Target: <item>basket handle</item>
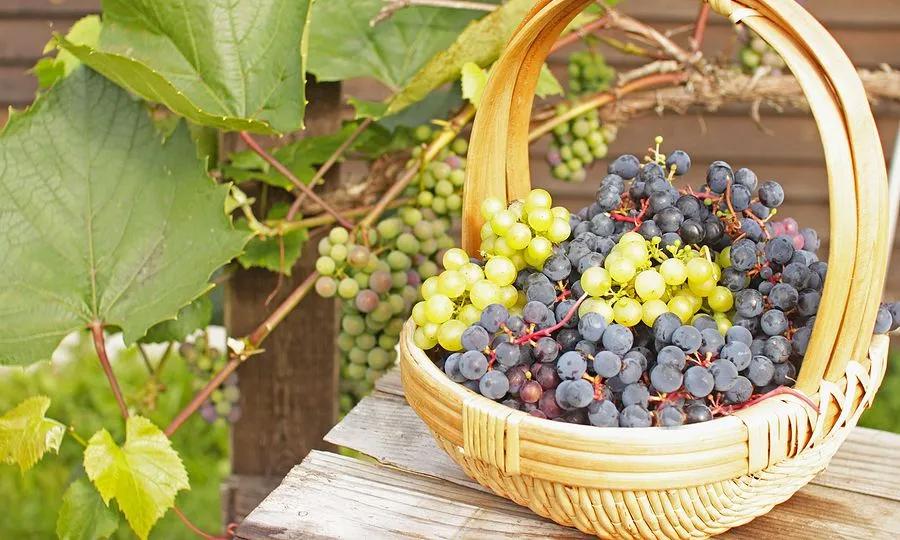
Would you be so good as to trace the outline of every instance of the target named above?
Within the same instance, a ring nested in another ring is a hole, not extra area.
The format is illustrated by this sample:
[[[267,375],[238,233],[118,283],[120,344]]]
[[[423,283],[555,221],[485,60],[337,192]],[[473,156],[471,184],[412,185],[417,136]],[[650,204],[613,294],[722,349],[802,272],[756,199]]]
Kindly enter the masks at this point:
[[[792,0],[706,0],[715,11],[752,28],[783,57],[805,92],[822,137],[831,197],[831,246],[828,272],[820,310],[797,387],[808,393],[814,392],[823,378],[834,382],[842,377],[850,360],[865,360],[886,271],[889,248],[887,178],[879,136],[865,92],[854,67],[831,35],[810,14]],[[479,206],[486,197],[521,198],[530,188],[527,139],[533,96],[540,68],[561,32],[581,10],[593,3],[589,0],[540,0],[520,26],[492,70],[472,132],[463,209],[463,247],[471,254],[477,254],[483,220]]]

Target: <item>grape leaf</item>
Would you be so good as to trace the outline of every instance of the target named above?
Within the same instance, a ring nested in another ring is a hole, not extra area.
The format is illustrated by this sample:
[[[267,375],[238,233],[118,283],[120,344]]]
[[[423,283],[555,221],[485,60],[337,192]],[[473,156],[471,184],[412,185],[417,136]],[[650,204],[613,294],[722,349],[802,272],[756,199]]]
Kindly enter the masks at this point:
[[[463,97],[472,103],[477,108],[480,104],[482,95],[487,83],[488,77],[487,71],[483,69],[473,62],[470,62],[463,65],[461,72],[461,85]]]
[[[139,416],[131,416],[126,423],[126,443],[121,447],[117,445],[107,430],[103,429],[92,436],[84,453],[84,469],[105,503],[109,505],[110,500],[115,499],[132,529],[140,539],[145,540],[154,524],[173,505],[178,491],[189,489],[188,475],[178,454],[172,449],[170,441],[161,430],[147,419]]]
[[[541,98],[543,98],[554,95],[561,95],[565,93],[564,89],[546,64],[544,64],[541,70],[535,91],[536,95]]]
[[[432,51],[436,52],[391,100],[387,112],[393,113],[421,100],[435,89],[458,78],[464,65],[471,62],[483,68],[488,66],[498,58],[512,33],[534,4],[533,0],[510,0],[496,10],[470,25],[460,33],[452,44]]]
[[[288,168],[301,181],[308,184],[316,174],[317,166],[328,160],[331,156],[358,127],[357,122],[348,122],[343,125],[340,130],[332,134],[302,138],[275,149],[272,153],[274,157]],[[226,177],[241,182],[252,180],[260,180],[268,184],[290,191],[296,188],[288,179],[270,167],[268,163],[252,151],[243,151],[230,154],[230,163],[222,169]]]
[[[216,0],[205,2],[185,2],[181,0],[103,0],[103,26],[98,45],[94,47],[57,36],[58,44],[83,62],[123,87],[150,101],[162,103],[177,113],[199,124],[230,130],[245,130],[263,133],[294,131],[303,125],[306,35],[312,0]]]
[[[48,451],[58,452],[61,443],[66,430],[65,426],[55,420],[46,418],[45,415],[50,405],[50,399],[44,396],[35,396],[27,399],[0,417],[0,461],[18,465],[23,472],[29,469]]]
[[[159,343],[181,341],[197,329],[204,328],[210,324],[213,311],[213,305],[208,293],[198,298],[180,310],[175,318],[158,323],[149,329],[144,337],[138,340],[143,343]]]
[[[314,3],[313,11],[313,24],[310,33],[309,70],[320,81],[333,81],[359,77],[373,77],[395,91],[406,85],[408,81],[434,54],[450,45],[468,23],[484,13],[478,11],[417,6],[400,9],[389,19],[373,27],[369,23],[379,12],[384,4],[383,0],[328,0]]]
[[[94,487],[83,477],[74,481],[65,492],[59,512],[56,530],[59,540],[92,540],[100,538],[108,538],[119,528],[119,520],[116,512],[105,504]]]
[[[162,143],[142,104],[101,76],[82,66],[39,97],[31,108],[10,118],[0,138],[0,273],[5,277],[0,283],[0,362],[25,363],[48,358],[62,337],[95,321],[122,329],[128,343],[144,335],[152,324],[174,317],[179,309],[207,290],[209,274],[239,253],[248,236],[233,230],[223,209],[228,187],[215,185],[209,178],[183,125]]]
[[[309,238],[308,231],[304,229],[298,229],[282,234],[283,248],[283,253],[278,238],[252,238],[248,243],[243,254],[239,256],[238,261],[244,268],[259,267],[275,272],[280,272],[290,277],[294,265],[299,257],[303,246]],[[289,209],[288,204],[278,203],[271,208],[266,219],[281,219],[285,217]],[[245,220],[241,220],[237,226],[250,230]],[[296,219],[300,218],[299,214]]]
[[[43,89],[50,87],[60,79],[71,73],[71,72],[82,63],[74,55],[64,50],[59,50],[55,57],[42,57],[31,70],[38,79],[39,87]],[[72,25],[66,35],[67,41],[80,45],[95,47],[99,39],[101,25],[99,15],[88,15],[77,21]],[[55,37],[46,44],[43,53],[48,53],[57,48]]]

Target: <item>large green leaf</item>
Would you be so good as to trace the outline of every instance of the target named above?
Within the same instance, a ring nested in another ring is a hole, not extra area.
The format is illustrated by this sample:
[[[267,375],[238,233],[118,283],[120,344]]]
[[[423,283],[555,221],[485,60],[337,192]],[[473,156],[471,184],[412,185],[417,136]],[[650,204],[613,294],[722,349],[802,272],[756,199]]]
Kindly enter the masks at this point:
[[[467,10],[427,7],[409,7],[398,11],[390,19],[373,27],[370,23],[384,5],[384,0],[323,0],[315,3],[313,10],[313,23],[310,34],[309,69],[321,82],[360,77],[373,77],[398,92],[420,68],[436,53],[448,47],[471,20],[483,15],[483,12]]]
[[[66,430],[64,425],[56,421],[45,417],[46,412],[50,405],[50,399],[44,396],[35,396],[27,399],[0,417],[0,461],[17,465],[24,471],[30,469],[48,451],[58,452],[61,443]]]
[[[85,478],[82,477],[72,482],[64,494],[57,521],[57,535],[60,540],[91,540],[108,538],[118,529],[119,519],[115,511],[104,503],[97,491]]]
[[[293,131],[301,127],[305,105],[304,78],[306,33],[312,0],[215,0],[186,2],[182,0],[103,0],[103,26],[98,47],[93,47],[58,37],[60,45],[79,59],[118,84],[151,101],[159,102],[196,123],[229,130],[246,130],[264,133]]]
[[[146,418],[135,416],[128,419],[126,425],[126,443],[121,447],[117,445],[110,434],[104,429],[94,434],[89,441],[84,454],[84,468],[106,505],[114,498],[137,536],[145,540],[154,524],[174,503],[177,492],[189,488],[188,475],[180,458],[172,448],[170,441],[161,430]]]
[[[227,187],[214,185],[197,156],[186,128],[180,127],[162,143],[142,105],[103,77],[83,67],[56,84],[27,111],[12,116],[0,138],[0,286],[0,362],[26,363],[47,358],[64,335],[97,321],[122,328],[129,343],[142,336],[155,323],[174,317],[180,308],[207,290],[209,274],[238,254],[248,236],[233,230],[223,210]]]
[[[512,33],[528,11],[534,4],[534,0],[510,0],[496,10],[479,20],[470,24],[451,45],[432,50],[437,53],[412,76],[408,82],[392,99],[388,108],[388,113],[395,112],[421,100],[432,91],[444,84],[459,79],[463,65],[471,62],[483,68],[488,66],[498,58]]]

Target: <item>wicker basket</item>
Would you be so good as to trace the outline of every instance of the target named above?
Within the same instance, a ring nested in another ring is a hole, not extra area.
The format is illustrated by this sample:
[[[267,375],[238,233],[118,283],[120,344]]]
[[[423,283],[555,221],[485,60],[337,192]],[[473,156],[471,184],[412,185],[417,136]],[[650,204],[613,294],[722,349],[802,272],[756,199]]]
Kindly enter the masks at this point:
[[[797,387],[819,405],[816,410],[790,394],[769,399],[730,416],[678,428],[600,428],[543,420],[495,403],[449,380],[412,341],[414,322],[408,321],[401,338],[402,378],[408,402],[432,431],[439,445],[474,479],[489,489],[557,522],[606,538],[701,538],[746,523],[784,501],[823,470],[871,400],[883,377],[888,339],[871,335],[883,285],[889,252],[887,182],[881,145],[865,91],[850,61],[823,27],[792,0],[708,0],[714,10],[753,29],[782,55],[804,89],[822,136],[829,176],[831,208],[831,246],[825,291]],[[471,254],[477,251],[481,221],[478,203],[487,197],[522,198],[530,189],[527,140],[529,117],[538,74],[550,47],[568,23],[593,0],[539,0],[517,31],[493,71],[476,118],[469,155],[463,219],[463,245]]]

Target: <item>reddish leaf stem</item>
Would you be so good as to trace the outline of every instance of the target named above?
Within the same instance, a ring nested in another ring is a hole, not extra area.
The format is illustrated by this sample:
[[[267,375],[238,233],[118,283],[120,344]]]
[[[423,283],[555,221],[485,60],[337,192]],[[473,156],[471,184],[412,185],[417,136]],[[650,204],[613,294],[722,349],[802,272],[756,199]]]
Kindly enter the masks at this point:
[[[343,226],[348,228],[352,228],[352,223],[347,220],[316,194],[310,187],[301,181],[284,165],[273,156],[266,151],[248,132],[240,132],[240,137],[250,148],[290,181],[297,189],[304,193],[325,211],[333,215],[337,221]]]
[[[99,321],[94,321],[89,326],[92,336],[95,349],[98,355],[100,363],[107,378],[120,410],[122,417],[126,419],[129,417],[128,409],[119,384],[110,364],[105,345],[103,326]]]
[[[359,125],[340,145],[319,168],[309,183],[311,191],[316,185],[329,171],[333,166],[347,150],[369,126],[373,120],[372,118],[365,118]],[[301,192],[291,206],[285,220],[290,222],[294,218],[299,211],[301,205],[306,196],[306,192]]]
[[[556,41],[550,50],[551,54],[565,47],[582,39],[596,31],[609,27],[609,17],[604,15],[594,21],[574,30]]]
[[[699,10],[694,29],[694,33],[691,40],[692,50],[695,52],[699,51],[702,47],[708,22],[710,10],[710,5],[707,3],[703,3]]]
[[[228,540],[229,537],[221,536],[217,536],[207,533],[191,522],[183,512],[177,507],[172,507],[172,510],[176,515],[188,529],[198,536],[207,540]]]

